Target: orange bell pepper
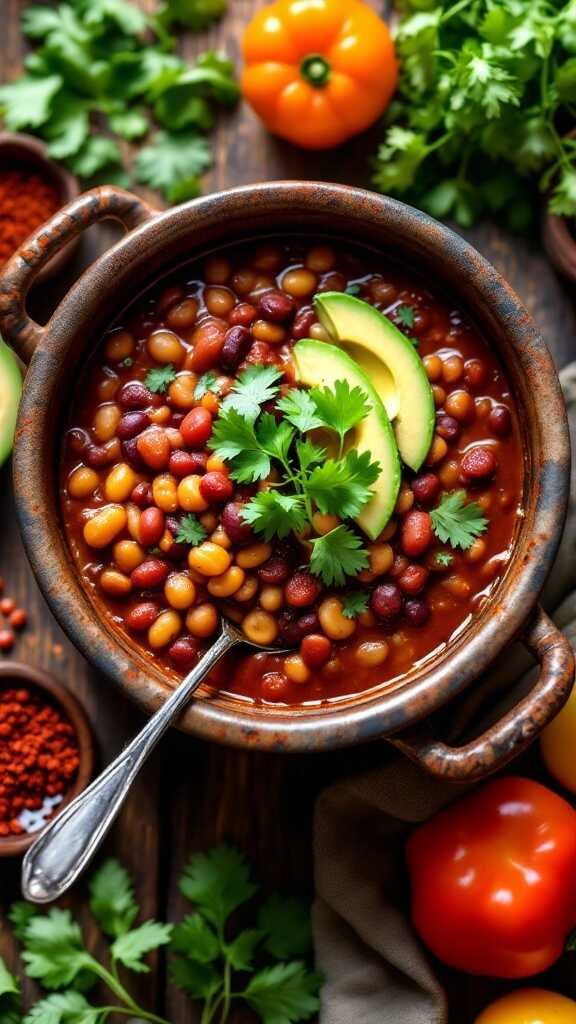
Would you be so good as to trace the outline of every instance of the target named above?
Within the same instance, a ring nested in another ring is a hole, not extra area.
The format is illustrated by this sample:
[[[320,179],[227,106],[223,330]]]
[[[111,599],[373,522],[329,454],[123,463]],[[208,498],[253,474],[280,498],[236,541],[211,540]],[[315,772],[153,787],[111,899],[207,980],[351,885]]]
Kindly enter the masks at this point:
[[[243,43],[244,68],[242,76],[242,89],[245,97],[270,131],[304,148],[321,149],[335,146],[369,127],[385,110],[395,90],[398,76],[398,68],[393,43],[387,26],[363,0],[278,0],[257,13],[245,32]]]

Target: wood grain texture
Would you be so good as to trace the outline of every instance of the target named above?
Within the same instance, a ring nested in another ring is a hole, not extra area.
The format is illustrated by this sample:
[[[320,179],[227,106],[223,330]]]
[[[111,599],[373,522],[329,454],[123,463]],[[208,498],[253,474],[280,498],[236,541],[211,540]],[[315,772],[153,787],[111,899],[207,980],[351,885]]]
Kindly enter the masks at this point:
[[[386,747],[307,758],[286,758],[227,750],[198,743],[173,732],[164,739],[157,756],[140,779],[106,848],[124,861],[135,876],[144,918],[155,915],[175,921],[188,909],[178,889],[178,877],[190,854],[224,838],[239,843],[254,861],[264,886],[311,893],[311,817],[315,794],[331,779],[389,756]],[[0,574],[5,578],[8,591],[30,611],[30,626],[17,645],[14,656],[53,672],[73,689],[89,709],[105,764],[142,723],[139,714],[107,680],[98,677],[63,635],[48,610],[34,582],[20,545],[10,494],[9,474],[7,469],[0,477]],[[295,178],[330,180],[369,186],[369,160],[380,138],[378,128],[340,150],[323,154],[303,153],[270,137],[246,106],[221,118],[215,133],[215,166],[205,180],[208,191],[256,181]],[[510,281],[534,316],[559,365],[576,356],[576,311],[567,289],[547,263],[537,242],[508,236],[493,224],[483,224],[466,235]],[[208,47],[222,49],[238,59],[242,29],[262,0],[231,0],[229,13],[219,26],[202,36],[182,39],[181,50],[188,59]],[[135,980],[144,1004],[164,1012],[173,1024],[190,1024],[199,1020],[188,999],[167,984],[164,962],[161,958],[151,974]],[[75,264],[59,282],[32,299],[33,314],[44,319],[81,269],[109,244],[115,229],[90,230]],[[0,81],[9,80],[19,69],[22,53],[18,23],[24,0],[0,0]],[[475,1011],[499,988],[450,978],[456,1024],[471,1024]],[[0,863],[0,909],[18,896],[18,864]],[[0,925],[0,951],[14,967],[17,950],[6,929]],[[77,911],[82,905],[86,890],[81,884],[68,901]],[[84,910],[87,940],[93,944],[97,933]],[[247,1024],[253,1017],[238,1013],[233,1024]],[[553,979],[567,991],[566,970]],[[34,990],[26,983],[27,997]]]

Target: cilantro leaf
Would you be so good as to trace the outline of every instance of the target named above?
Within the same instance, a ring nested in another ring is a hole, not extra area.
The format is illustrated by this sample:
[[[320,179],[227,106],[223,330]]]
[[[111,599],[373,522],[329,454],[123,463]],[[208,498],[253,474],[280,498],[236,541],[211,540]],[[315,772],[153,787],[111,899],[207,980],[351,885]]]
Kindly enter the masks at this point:
[[[111,130],[118,135],[130,141],[138,139],[147,134],[150,127],[149,120],[143,111],[138,109],[131,109],[129,110],[122,110],[110,116],[109,122]]]
[[[369,565],[368,554],[364,547],[361,539],[346,526],[340,525],[325,535],[312,540],[312,552],[310,562],[310,569],[313,574],[318,576],[328,585],[336,584],[341,586],[345,584],[347,576],[354,576]]]
[[[239,98],[239,87],[234,76],[234,66],[226,60],[219,60],[211,54],[207,54],[195,66],[184,73],[175,81],[163,90],[154,107],[155,116],[161,125],[173,131],[180,131],[187,128],[196,128],[202,131],[210,131],[214,122],[214,114],[209,100],[214,100],[224,106],[232,106]]]
[[[134,896],[133,884],[125,868],[116,859],[108,859],[92,876],[89,883],[90,897],[90,909],[105,934],[115,938],[130,930],[138,914],[138,908]]]
[[[50,75],[42,78],[24,76],[11,83],[0,86],[0,109],[3,113],[6,128],[10,131],[19,131],[25,128],[38,128],[49,120],[52,102],[56,94],[62,86],[64,80],[58,75]]]
[[[89,109],[85,100],[61,90],[52,103],[51,115],[45,129],[45,133],[47,140],[47,149],[50,156],[58,160],[64,159],[74,155],[84,145],[89,133]]]
[[[161,367],[154,368],[148,372],[144,380],[145,386],[151,391],[155,393],[165,393],[168,389],[169,385],[176,379],[176,372],[173,365],[169,364]]]
[[[20,1024],[22,1019],[20,1013],[20,987],[18,981],[8,970],[2,958],[0,956],[0,1024]]]
[[[353,619],[367,610],[369,601],[367,593],[363,591],[350,591],[342,596],[342,609],[343,615],[347,618]]]
[[[296,443],[296,451],[300,467],[304,474],[313,465],[323,462],[326,458],[327,453],[325,449],[319,447],[308,440],[302,441],[298,440]]]
[[[402,326],[412,330],[415,322],[415,311],[413,307],[407,304],[402,304],[394,310],[395,316],[399,321]]]
[[[22,31],[28,38],[37,39],[41,39],[51,32],[60,28],[60,17],[57,10],[49,7],[43,6],[29,5],[23,11],[21,23]]]
[[[172,930],[171,948],[176,952],[185,954],[202,964],[212,962],[220,956],[220,945],[217,937],[209,925],[199,913],[186,915],[184,920]]]
[[[53,993],[41,1000],[33,1006],[23,1020],[23,1024],[98,1024],[102,1019],[102,1014],[100,1009],[89,1004],[85,997],[79,992],[72,990],[63,992]]]
[[[38,915],[38,909],[30,903],[23,901],[17,901],[11,905],[8,917],[12,925],[15,936],[23,943],[27,927],[31,919]]]
[[[315,387],[310,390],[309,394],[315,405],[318,416],[326,427],[334,430],[339,435],[341,446],[347,432],[365,418],[370,411],[371,407],[368,397],[364,391],[358,386],[351,388],[348,382],[344,380],[337,380],[332,388],[326,387]]]
[[[228,0],[167,0],[164,10],[168,22],[176,21],[195,31],[201,31],[207,28],[211,23],[220,19],[227,9]]]
[[[83,178],[90,178],[105,168],[120,165],[122,161],[121,152],[116,142],[109,138],[98,135],[89,136],[81,148],[70,160],[69,164],[74,173]]]
[[[226,954],[233,968],[240,971],[246,971],[251,968],[256,948],[260,942],[263,936],[263,932],[258,929],[246,929],[238,934],[234,940],[226,946]]]
[[[238,482],[243,483],[255,482],[268,476],[271,469],[270,456],[261,449],[255,433],[253,423],[245,418],[233,407],[224,406],[214,423],[212,435],[207,446],[226,462],[232,462],[231,477]]]
[[[361,285],[358,283],[352,282],[347,285],[346,290],[346,294],[354,296],[360,296],[361,292]]]
[[[252,978],[242,996],[259,1016],[264,1024],[289,1024],[308,1019],[319,1010],[318,993],[322,978],[317,974],[308,971],[303,963],[296,962],[283,964],[278,964],[260,971]]]
[[[194,547],[200,545],[209,533],[199,520],[195,514],[189,513],[181,518],[179,522],[179,528],[174,541],[180,544],[188,544]]]
[[[365,451],[359,456],[356,449],[351,449],[342,460],[329,459],[313,469],[306,483],[306,491],[315,502],[322,514],[336,514],[342,517],[353,518],[357,516],[363,507],[374,495],[371,486],[379,476],[380,468],[378,462],[371,462],[371,452]]]
[[[191,959],[178,956],[172,959],[170,965],[170,976],[175,985],[182,989],[194,999],[210,1000],[221,988],[221,971],[211,963],[202,963]]]
[[[232,391],[225,400],[223,408],[226,412],[231,408],[244,417],[255,420],[259,413],[262,405],[275,398],[278,392],[278,382],[283,376],[282,372],[275,366],[252,365],[240,373],[234,384]]]
[[[287,959],[291,957],[304,957],[309,953],[312,947],[312,940],[309,915],[308,909],[304,903],[293,899],[284,899],[277,895],[272,895],[260,910],[258,917],[258,926],[266,935],[264,945],[266,950],[278,959]]]
[[[169,202],[180,201],[198,196],[200,189],[199,177],[212,165],[212,155],[206,140],[194,132],[183,132],[176,134],[160,131],[155,134],[150,144],[141,149],[135,163],[135,176],[138,181],[162,192]]]
[[[257,887],[250,879],[250,869],[245,859],[239,851],[227,845],[221,845],[204,854],[200,853],[193,855],[181,878],[180,889],[186,898],[197,905],[206,918],[218,928],[223,927],[231,913],[255,894]]]
[[[298,533],[302,531],[305,525],[307,518],[303,497],[298,495],[283,495],[278,490],[261,491],[242,507],[242,517],[251,524],[256,532],[263,534],[266,541],[271,540],[275,535],[282,539],[292,532]]]
[[[294,429],[285,421],[278,422],[272,414],[264,413],[257,422],[256,429],[256,436],[261,447],[272,457],[284,463],[287,459],[290,447],[295,435]]]
[[[307,390],[291,389],[285,396],[276,403],[276,407],[283,413],[285,418],[302,433],[312,430],[323,425],[323,421],[318,415],[315,402]]]
[[[144,955],[169,942],[173,926],[151,920],[144,923],[137,928],[122,934],[115,940],[111,947],[111,954],[114,960],[119,962],[132,971],[139,973],[149,973],[150,967],[141,961]]]
[[[453,547],[459,547],[464,550],[470,548],[475,538],[487,529],[488,521],[483,515],[481,507],[475,502],[466,502],[466,493],[463,489],[444,495],[439,505],[430,512],[434,532],[442,543],[448,543]]]
[[[199,401],[209,392],[218,393],[217,382],[218,379],[216,374],[212,371],[208,371],[199,378],[194,391],[194,396],[195,400]]]
[[[47,914],[34,916],[28,922],[23,937],[24,949],[22,955],[29,977],[38,979],[45,989],[55,989],[70,985],[82,971],[93,963],[92,958],[85,950],[79,925],[73,920],[69,911],[51,907]]]

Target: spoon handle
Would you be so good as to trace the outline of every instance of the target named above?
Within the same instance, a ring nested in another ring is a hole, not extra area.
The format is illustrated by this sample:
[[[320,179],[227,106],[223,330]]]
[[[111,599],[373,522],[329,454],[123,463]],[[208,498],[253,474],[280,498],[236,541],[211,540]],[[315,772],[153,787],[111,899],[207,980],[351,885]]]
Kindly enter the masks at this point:
[[[140,732],[96,780],[57,816],[28,851],[22,866],[22,888],[24,898],[37,903],[45,903],[56,899],[65,893],[87,866],[113,823],[139,770],[162,736],[187,703],[190,697],[208,673],[226,653],[240,641],[226,623],[220,636]]]

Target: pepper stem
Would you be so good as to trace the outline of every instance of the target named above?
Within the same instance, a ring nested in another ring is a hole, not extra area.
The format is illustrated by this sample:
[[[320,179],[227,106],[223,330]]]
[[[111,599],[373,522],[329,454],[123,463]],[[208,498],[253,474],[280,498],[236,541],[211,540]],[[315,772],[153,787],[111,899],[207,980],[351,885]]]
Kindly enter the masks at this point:
[[[327,84],[331,73],[331,67],[327,60],[320,54],[312,54],[304,58],[300,66],[300,72],[302,76],[308,83],[317,88],[321,88]]]

